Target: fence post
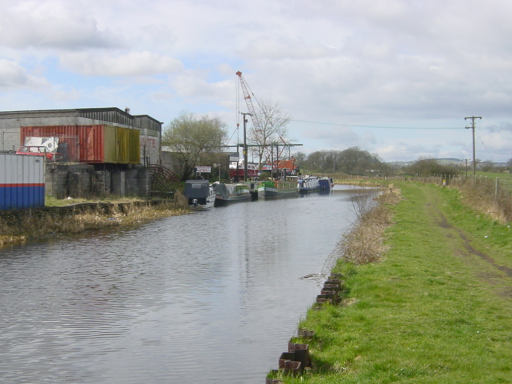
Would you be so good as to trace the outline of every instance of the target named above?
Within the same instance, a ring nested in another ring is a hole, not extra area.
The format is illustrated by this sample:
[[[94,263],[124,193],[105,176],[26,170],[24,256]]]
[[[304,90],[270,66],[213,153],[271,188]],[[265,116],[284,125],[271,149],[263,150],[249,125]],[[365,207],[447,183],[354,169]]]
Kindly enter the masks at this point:
[[[498,189],[499,181],[498,177],[496,177],[495,184],[495,202],[497,202],[498,196]]]

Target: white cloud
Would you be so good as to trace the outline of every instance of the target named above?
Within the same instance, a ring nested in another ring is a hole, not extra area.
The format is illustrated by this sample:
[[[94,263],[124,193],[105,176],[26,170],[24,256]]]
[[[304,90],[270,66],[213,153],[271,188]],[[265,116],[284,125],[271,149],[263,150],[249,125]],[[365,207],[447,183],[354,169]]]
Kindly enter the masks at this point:
[[[5,88],[26,87],[37,88],[42,87],[48,85],[47,81],[43,78],[30,75],[23,67],[16,63],[12,61],[3,59],[0,58],[0,88]]]
[[[147,51],[118,52],[112,51],[106,52],[86,51],[84,52],[63,54],[61,58],[63,67],[69,70],[88,76],[148,76],[160,74],[170,74],[181,70],[184,66],[179,60]]]
[[[81,96],[81,94],[78,90],[73,88],[69,89],[63,89],[59,87],[53,90],[52,95],[52,99],[57,101],[58,102],[70,103],[79,101]]]
[[[483,160],[495,160],[499,157],[506,159],[512,158],[512,124],[499,127],[493,127],[489,129],[477,129],[476,135],[477,157]]]
[[[235,95],[236,89],[236,85],[234,77],[230,80],[216,81],[207,81],[207,71],[198,71],[188,70],[179,74],[173,79],[172,84],[178,95],[186,99],[200,103],[208,102],[235,109],[236,99]]]
[[[249,59],[263,60],[267,61],[282,60],[314,60],[324,58],[336,57],[337,53],[336,49],[323,43],[311,43],[301,40],[293,38],[287,38],[279,40],[273,39],[270,34],[266,36],[259,36],[248,42],[243,48],[239,50],[240,54],[246,54]]]
[[[413,144],[406,142],[398,142],[376,147],[375,152],[379,157],[385,161],[405,161],[422,159],[429,158],[452,157],[447,153],[443,153],[439,148],[433,147],[426,147],[420,144]]]
[[[88,7],[81,7],[79,2],[41,1],[22,2],[8,2],[2,5],[2,11],[0,15],[0,45],[21,48],[31,47],[42,48],[62,48],[74,50],[86,47],[105,47],[112,46],[116,40],[112,32],[100,30],[96,21],[88,11]]]

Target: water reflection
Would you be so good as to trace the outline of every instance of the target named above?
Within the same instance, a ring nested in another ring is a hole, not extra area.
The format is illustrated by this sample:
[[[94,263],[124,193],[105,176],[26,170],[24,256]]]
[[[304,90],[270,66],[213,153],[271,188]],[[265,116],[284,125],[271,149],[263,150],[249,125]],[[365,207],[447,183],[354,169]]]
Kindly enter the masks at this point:
[[[299,277],[320,271],[326,259],[354,218],[352,204],[341,195],[309,196],[299,199],[243,203],[196,214],[159,220],[137,229],[85,238],[17,248],[0,252],[0,381],[12,383],[40,382],[57,383],[160,383],[165,382],[222,383],[261,383],[268,370],[276,367],[278,357],[295,331],[300,318],[320,290],[317,282]]]

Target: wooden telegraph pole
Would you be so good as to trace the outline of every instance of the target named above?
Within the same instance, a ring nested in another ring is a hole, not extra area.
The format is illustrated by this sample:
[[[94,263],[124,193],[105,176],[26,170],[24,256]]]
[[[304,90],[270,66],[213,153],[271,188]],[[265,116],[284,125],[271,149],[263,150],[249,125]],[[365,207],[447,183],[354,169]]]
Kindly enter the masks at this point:
[[[472,129],[473,150],[473,176],[475,179],[476,175],[476,166],[475,147],[475,119],[482,119],[482,117],[478,116],[468,116],[470,117],[465,117],[465,120],[471,119],[472,121],[472,125],[469,127],[464,127],[467,129]]]

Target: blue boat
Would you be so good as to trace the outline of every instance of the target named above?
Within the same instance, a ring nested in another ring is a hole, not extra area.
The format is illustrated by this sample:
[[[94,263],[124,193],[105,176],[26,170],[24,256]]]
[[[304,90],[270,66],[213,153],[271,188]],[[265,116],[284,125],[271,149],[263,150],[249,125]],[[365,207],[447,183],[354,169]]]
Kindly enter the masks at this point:
[[[324,194],[329,194],[331,191],[333,184],[332,179],[325,177],[319,179],[319,193]]]
[[[299,193],[302,195],[311,193],[316,192],[318,192],[320,187],[319,185],[319,181],[318,177],[314,176],[306,176],[303,178],[298,180],[298,185]]]

